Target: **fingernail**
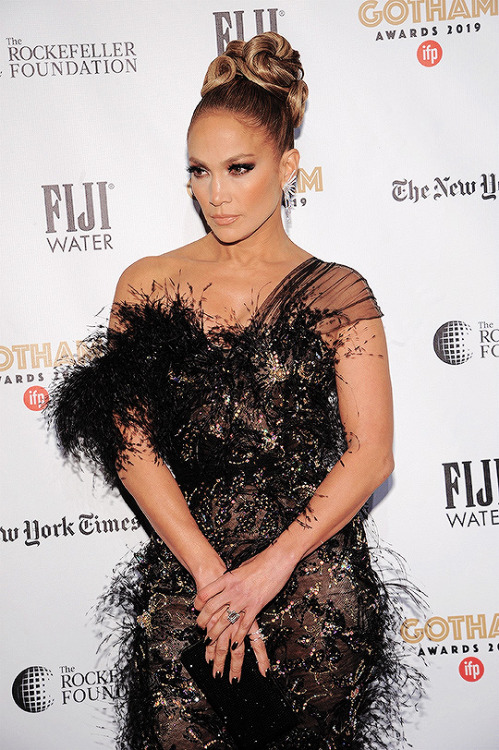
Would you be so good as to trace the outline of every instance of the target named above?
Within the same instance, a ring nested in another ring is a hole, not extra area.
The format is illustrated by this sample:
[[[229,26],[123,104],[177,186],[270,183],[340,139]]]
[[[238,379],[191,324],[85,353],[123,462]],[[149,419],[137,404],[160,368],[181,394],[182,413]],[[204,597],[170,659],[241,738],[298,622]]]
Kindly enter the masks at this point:
[[[231,649],[234,650],[237,648],[238,644],[238,642],[236,641],[231,645]]]
[[[270,673],[270,668],[267,668],[265,672],[265,677],[269,677]]]
[[[239,679],[237,677],[233,677],[235,678],[232,678],[231,684],[234,685],[238,684],[239,683]]]
[[[217,671],[215,675],[215,679],[220,679],[222,677],[222,673],[219,671]]]
[[[207,646],[211,644],[212,643],[212,639],[208,636],[206,636],[206,638],[204,640],[205,645]]]

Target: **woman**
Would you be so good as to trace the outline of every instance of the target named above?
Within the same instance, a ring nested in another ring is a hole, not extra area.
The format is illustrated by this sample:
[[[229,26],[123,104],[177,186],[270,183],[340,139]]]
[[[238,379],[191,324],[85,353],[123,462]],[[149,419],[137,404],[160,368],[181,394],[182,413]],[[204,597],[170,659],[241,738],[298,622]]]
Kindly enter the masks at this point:
[[[387,632],[390,614],[386,590],[372,570],[361,517],[365,501],[392,471],[392,408],[387,356],[379,308],[365,280],[351,268],[319,260],[294,244],[284,232],[280,205],[297,175],[299,159],[292,133],[301,123],[307,94],[298,53],[277,33],[265,33],[247,43],[233,42],[210,66],[188,132],[190,185],[210,231],[201,240],[163,255],[144,258],[127,269],[119,280],[107,341],[97,341],[94,361],[77,366],[55,394],[51,406],[63,449],[99,462],[111,483],[119,476],[155,529],[150,542],[116,584],[114,596],[133,618],[121,653],[128,658],[122,674],[128,697],[128,716],[121,735],[122,748],[231,748],[231,737],[179,661],[184,648],[206,634],[206,658],[219,680],[227,663],[231,683],[240,678],[248,635],[262,675],[271,672],[287,693],[299,724],[271,746],[277,748],[364,748],[384,745],[393,716],[390,693],[400,693],[404,668],[397,664]]]

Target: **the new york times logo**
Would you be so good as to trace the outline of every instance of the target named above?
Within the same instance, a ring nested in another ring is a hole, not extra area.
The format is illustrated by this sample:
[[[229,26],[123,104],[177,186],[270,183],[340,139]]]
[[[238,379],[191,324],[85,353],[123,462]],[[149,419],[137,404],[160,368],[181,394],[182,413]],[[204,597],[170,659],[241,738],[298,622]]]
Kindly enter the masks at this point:
[[[494,459],[484,459],[480,461],[481,467],[469,460],[443,463],[447,518],[452,528],[462,528],[488,526],[499,526],[499,508],[490,506],[499,502],[499,458]]]
[[[10,78],[54,77],[65,76],[111,74],[131,73],[137,71],[137,60],[133,42],[128,41],[122,42],[97,42],[50,44],[38,44],[34,45],[24,44],[22,39],[7,37]]]
[[[277,15],[284,15],[284,11],[280,11],[276,8],[267,9],[267,18],[263,9],[253,9],[254,16],[251,21],[249,15],[245,16],[245,10],[214,12],[217,47],[217,55],[223,54],[228,43],[233,39],[242,40],[246,40],[257,34],[261,34],[265,31],[270,31],[277,32]]]
[[[64,252],[112,249],[112,236],[107,230],[111,229],[109,217],[108,190],[114,189],[114,184],[103,181],[97,183],[86,182],[76,186],[72,183],[42,185],[45,213],[47,241],[52,253],[59,251]]]
[[[399,203],[407,200],[414,203],[431,199],[437,201],[441,199],[448,199],[472,196],[478,196],[487,201],[496,201],[499,191],[499,182],[494,173],[482,173],[480,180],[456,179],[449,176],[441,177],[435,177],[431,183],[423,184],[417,184],[415,180],[409,179],[393,180],[392,185],[392,198]]]

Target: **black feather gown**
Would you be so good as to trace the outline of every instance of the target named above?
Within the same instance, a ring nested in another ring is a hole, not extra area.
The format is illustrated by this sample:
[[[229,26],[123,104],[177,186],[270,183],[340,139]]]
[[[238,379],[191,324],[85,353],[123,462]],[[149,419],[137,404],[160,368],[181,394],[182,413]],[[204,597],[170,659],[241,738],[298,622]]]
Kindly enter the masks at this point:
[[[118,483],[116,469],[136,447],[125,438],[137,428],[146,433],[158,457],[173,473],[199,526],[230,569],[269,545],[307,507],[312,494],[346,449],[335,384],[335,367],[340,357],[363,355],[349,344],[348,326],[382,315],[366,281],[350,268],[310,257],[292,270],[254,310],[247,326],[221,324],[207,329],[201,301],[180,294],[170,281],[153,298],[137,293],[135,302],[116,307],[121,330],[96,334],[90,344],[93,357],[64,371],[53,389],[49,411],[65,454],[90,459],[112,485]],[[274,673],[299,715],[299,726],[272,746],[276,750],[362,750],[402,744],[397,705],[415,690],[415,675],[398,656],[400,646],[390,633],[397,616],[386,587],[372,568],[361,512],[350,523],[298,565],[285,587],[258,616]],[[194,581],[155,534],[117,575],[104,603],[108,612],[121,612],[120,680],[124,696],[119,747],[135,750],[227,750],[234,747],[215,715],[180,664],[180,650],[200,637],[195,626]]]

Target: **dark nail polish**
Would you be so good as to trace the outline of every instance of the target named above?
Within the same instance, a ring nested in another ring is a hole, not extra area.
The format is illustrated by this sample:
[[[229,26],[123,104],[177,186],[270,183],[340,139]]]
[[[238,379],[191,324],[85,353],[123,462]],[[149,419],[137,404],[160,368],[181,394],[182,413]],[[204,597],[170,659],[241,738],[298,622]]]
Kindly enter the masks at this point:
[[[212,643],[212,639],[208,636],[207,635],[204,641],[204,642],[206,646],[210,645]]]
[[[232,642],[231,649],[234,650],[237,648],[238,644],[238,642],[234,642],[233,644]]]
[[[239,679],[235,677],[233,678],[232,679],[231,684],[234,685],[235,685],[239,683]]]
[[[215,679],[221,679],[222,675],[223,674],[219,671],[217,671],[215,675]]]
[[[265,677],[269,677],[270,673],[270,668],[267,668],[265,672]]]

